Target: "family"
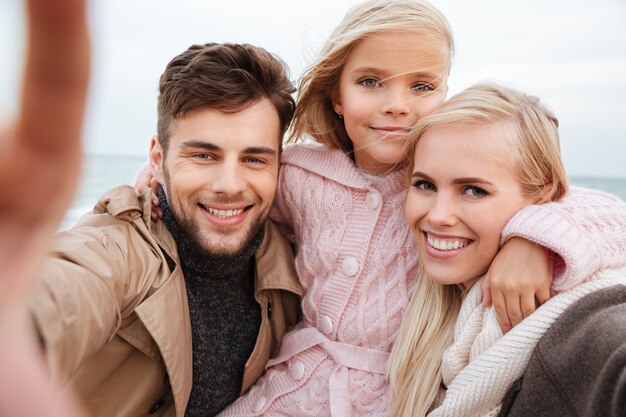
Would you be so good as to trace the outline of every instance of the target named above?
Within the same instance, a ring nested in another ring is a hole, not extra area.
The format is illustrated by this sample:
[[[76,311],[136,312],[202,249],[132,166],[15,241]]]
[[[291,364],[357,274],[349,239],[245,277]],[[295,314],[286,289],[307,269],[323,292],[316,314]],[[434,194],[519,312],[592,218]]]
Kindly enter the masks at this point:
[[[495,83],[474,85],[452,97],[446,98],[454,50],[452,31],[444,16],[432,4],[419,0],[367,0],[351,9],[329,38],[316,61],[301,77],[296,95],[283,61],[260,47],[243,44],[195,44],[171,60],[160,78],[157,133],[150,143],[149,164],[136,185],[110,189],[73,228],[56,234],[24,299],[28,326],[35,334],[52,381],[75,394],[86,416],[422,416],[623,415],[626,405],[626,279],[613,269],[626,266],[626,205],[613,195],[570,186],[560,153],[557,117],[537,98]],[[63,0],[79,8],[80,0]]]

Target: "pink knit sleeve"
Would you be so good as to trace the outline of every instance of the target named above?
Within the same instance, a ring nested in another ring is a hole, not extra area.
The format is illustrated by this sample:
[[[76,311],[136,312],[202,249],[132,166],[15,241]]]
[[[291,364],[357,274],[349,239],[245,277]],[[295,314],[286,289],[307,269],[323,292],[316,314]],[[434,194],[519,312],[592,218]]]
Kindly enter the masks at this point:
[[[290,209],[294,209],[293,204],[289,204],[290,198],[289,199],[290,189],[290,176],[288,170],[285,165],[281,166],[274,202],[270,214],[270,218],[275,222],[281,231],[292,244],[295,240],[293,224],[293,218]]]
[[[507,224],[502,232],[501,245],[513,236],[522,237],[546,247],[561,257],[555,261],[555,273],[553,283],[553,290],[561,291],[571,288],[596,271],[607,268],[622,268],[626,263],[626,204],[617,197],[600,191],[576,187],[572,187],[568,196],[560,202],[529,206],[519,211]]]

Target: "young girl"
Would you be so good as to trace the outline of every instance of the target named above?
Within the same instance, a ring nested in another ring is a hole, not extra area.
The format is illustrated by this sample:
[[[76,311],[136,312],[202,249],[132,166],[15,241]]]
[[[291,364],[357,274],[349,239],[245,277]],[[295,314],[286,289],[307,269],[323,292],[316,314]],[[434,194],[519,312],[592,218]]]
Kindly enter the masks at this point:
[[[278,355],[267,363],[266,373],[249,392],[223,411],[222,416],[382,416],[388,414],[386,363],[418,276],[418,254],[402,213],[405,199],[405,139],[413,124],[443,104],[454,44],[448,23],[438,10],[426,3],[409,0],[374,0],[361,4],[350,11],[328,41],[319,59],[301,79],[293,138],[311,137],[318,146],[295,145],[285,149],[272,216],[296,245],[296,268],[304,289],[301,323],[284,338]],[[588,236],[586,228],[575,223],[583,218],[585,204],[597,198],[614,218],[626,208],[620,201],[599,192],[569,201],[567,216],[557,209],[539,206],[522,212],[511,221],[503,240],[515,236],[525,236],[557,252],[566,263],[560,264],[554,283],[560,286],[580,278],[587,271],[625,257],[623,246],[619,255],[609,241],[612,252],[603,252],[599,260],[583,259],[585,248],[573,249],[549,235],[538,235],[547,228],[570,228],[571,237],[605,245],[608,225],[595,235]],[[548,298],[534,287],[522,292],[514,286],[512,291],[496,291],[517,317],[535,309],[535,297]],[[509,268],[501,281],[525,283],[538,263],[546,263],[543,249],[538,247],[530,260],[517,252],[519,268]],[[613,230],[624,241],[626,223]],[[441,169],[452,168],[448,161],[443,161]]]
[[[498,250],[501,235],[510,218],[523,207],[562,199],[568,192],[568,180],[560,157],[557,119],[535,98],[504,87],[487,84],[472,87],[450,99],[441,108],[418,123],[412,140],[411,183],[406,202],[406,217],[418,246],[421,257],[421,275],[390,358],[390,373],[392,388],[391,416],[423,416],[431,409],[431,416],[496,416],[503,397],[510,386],[523,372],[536,342],[564,309],[583,296],[595,290],[618,284],[626,285],[626,278],[611,270],[588,274],[583,283],[552,298],[503,337],[492,310],[482,307],[479,283]],[[587,245],[573,238],[570,230],[545,224],[536,229],[551,233],[572,247]],[[590,219],[584,226],[589,237],[604,227],[600,219]],[[598,256],[606,248],[586,246],[589,258]],[[589,200],[589,209],[601,212],[603,208]],[[563,291],[572,286],[572,281],[558,287]],[[566,209],[556,204],[547,204],[557,211]],[[624,225],[626,214],[614,219]],[[436,396],[441,385],[445,394]]]

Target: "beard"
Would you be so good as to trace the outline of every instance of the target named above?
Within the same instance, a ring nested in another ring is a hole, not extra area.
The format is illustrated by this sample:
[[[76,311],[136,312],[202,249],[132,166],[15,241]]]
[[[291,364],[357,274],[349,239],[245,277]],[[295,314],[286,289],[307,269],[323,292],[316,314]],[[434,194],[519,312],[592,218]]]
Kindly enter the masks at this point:
[[[197,222],[192,218],[188,216],[181,218],[173,211],[174,217],[179,224],[183,232],[204,252],[208,255],[215,257],[226,258],[236,258],[244,249],[248,247],[263,225],[267,216],[258,216],[243,235],[237,242],[229,242],[230,239],[221,239],[217,236],[207,236],[207,232],[203,232]]]
[[[227,236],[231,228],[214,226],[210,229],[202,227],[192,214],[193,209],[200,204],[205,205],[203,201],[195,199],[191,195],[187,211],[182,202],[176,203],[172,198],[170,180],[168,171],[164,169],[165,177],[165,186],[163,190],[171,215],[182,231],[196,248],[209,256],[224,258],[235,258],[247,248],[263,226],[269,214],[269,205],[265,212],[258,212],[246,231],[238,231],[235,236]],[[230,199],[226,198],[221,198],[211,203],[229,204],[242,202],[241,198]],[[261,202],[258,196],[254,196],[252,206],[261,207]],[[248,216],[256,214],[251,212]]]

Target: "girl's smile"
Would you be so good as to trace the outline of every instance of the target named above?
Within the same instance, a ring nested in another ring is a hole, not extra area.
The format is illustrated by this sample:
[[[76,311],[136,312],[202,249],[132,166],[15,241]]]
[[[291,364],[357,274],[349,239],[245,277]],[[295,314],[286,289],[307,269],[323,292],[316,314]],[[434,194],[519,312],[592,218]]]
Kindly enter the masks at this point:
[[[366,37],[358,43],[351,52],[342,70],[338,90],[333,100],[333,109],[342,116],[345,128],[353,144],[355,163],[372,174],[383,174],[394,169],[405,160],[404,147],[406,135],[417,121],[441,105],[445,99],[447,75],[447,67],[439,46],[425,43],[423,36],[415,33],[383,32]]]

